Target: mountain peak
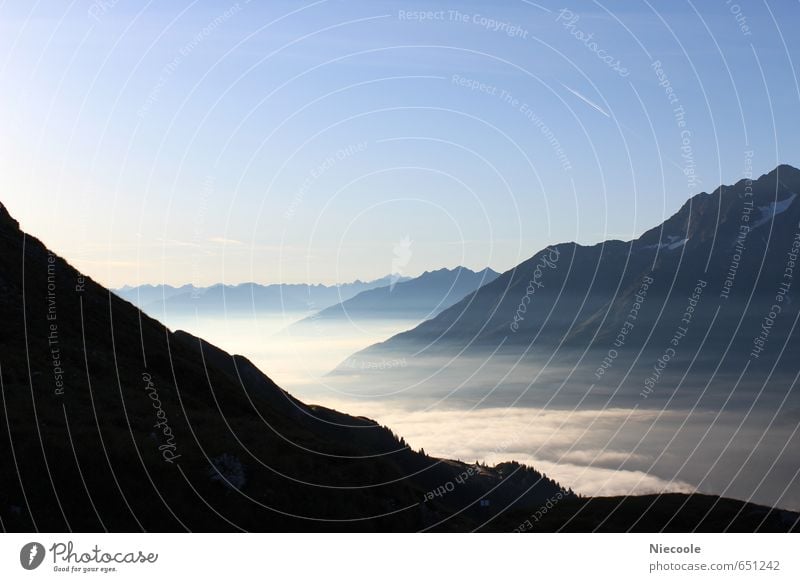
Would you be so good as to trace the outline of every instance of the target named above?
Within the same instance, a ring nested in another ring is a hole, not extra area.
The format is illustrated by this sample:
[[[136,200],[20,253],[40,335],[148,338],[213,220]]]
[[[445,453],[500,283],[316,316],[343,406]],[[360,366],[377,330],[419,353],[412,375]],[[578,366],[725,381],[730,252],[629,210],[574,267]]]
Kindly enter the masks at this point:
[[[490,275],[499,274],[489,267],[477,271],[461,265],[451,268],[444,267],[437,269],[424,271],[419,277],[434,275],[465,274],[466,275],[478,275],[485,274]]]
[[[689,241],[691,247],[702,240],[718,238],[730,239],[732,234],[728,230],[738,225],[747,198],[751,198],[749,203],[754,209],[754,218],[750,228],[756,228],[780,213],[777,209],[788,207],[794,199],[794,195],[800,191],[800,170],[787,164],[783,164],[756,178],[743,178],[730,185],[720,185],[710,193],[702,192],[686,200],[679,210],[661,224],[645,232],[636,240],[637,244],[646,248],[658,247],[667,250],[678,250]]]
[[[772,171],[768,174],[776,173],[780,178],[780,173],[787,174],[791,174],[796,176],[800,176],[800,169],[794,167],[789,164],[780,164]]]
[[[14,230],[19,230],[19,223],[10,215],[5,206],[1,201],[0,203],[0,227],[6,228],[10,228]]]

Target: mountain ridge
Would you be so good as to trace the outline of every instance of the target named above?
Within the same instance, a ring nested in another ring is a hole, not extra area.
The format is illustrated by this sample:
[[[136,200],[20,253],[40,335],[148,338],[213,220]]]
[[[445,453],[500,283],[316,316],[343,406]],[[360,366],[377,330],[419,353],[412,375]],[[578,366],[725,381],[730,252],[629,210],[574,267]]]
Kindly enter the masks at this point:
[[[793,197],[800,189],[800,171],[786,164],[754,180],[738,180],[734,186],[720,186],[713,192],[694,195],[661,224],[628,241],[607,241],[589,246],[571,242],[554,244],[537,253],[428,321],[355,354],[353,358],[377,356],[379,351],[404,352],[407,345],[433,345],[449,351],[475,346],[490,349],[503,342],[507,345],[530,346],[532,340],[561,345],[562,340],[570,344],[605,339],[623,323],[618,317],[608,318],[608,314],[625,311],[621,307],[635,291],[643,277],[656,272],[658,282],[649,290],[650,296],[668,300],[672,288],[689,288],[699,276],[709,276],[708,285],[715,289],[723,284],[735,238],[744,216],[760,216],[756,221],[746,220],[749,235],[746,256],[738,267],[743,272],[762,272],[753,258],[769,251],[777,255],[779,246],[788,244],[787,226],[765,235],[764,227],[768,224],[796,225],[800,218],[800,206]],[[558,269],[539,264],[547,253],[558,255]],[[535,296],[536,311],[527,310],[523,317],[520,313],[520,303]],[[791,201],[772,217],[765,210],[772,202]],[[741,204],[746,188],[752,190],[753,205],[749,211]],[[728,303],[746,300],[740,284],[729,297]],[[543,281],[530,282],[536,272],[542,273]],[[718,265],[718,270],[706,272],[706,263]],[[773,278],[780,265],[772,265],[769,275]],[[533,284],[538,293],[525,292]],[[595,328],[586,323],[595,320]],[[759,288],[761,295],[769,292]]]
[[[117,294],[148,313],[163,316],[200,313],[207,316],[222,315],[229,312],[272,312],[276,313],[291,312],[314,312],[334,304],[345,298],[350,298],[363,291],[390,284],[394,276],[388,275],[371,281],[356,280],[350,283],[333,285],[296,283],[284,284],[279,283],[263,285],[255,282],[248,282],[232,285],[219,283],[205,287],[196,287],[190,284],[178,287],[146,284],[134,287],[128,286],[112,290]]]
[[[0,386],[7,430],[0,432],[0,446],[12,454],[0,456],[0,515],[5,531],[29,531],[475,531],[502,524],[506,531],[518,529],[517,516],[533,515],[554,498],[569,500],[575,495],[539,471],[510,461],[490,467],[431,457],[412,450],[404,440],[372,420],[300,402],[274,383],[245,357],[230,354],[186,332],[173,332],[53,254],[40,241],[25,234],[0,203],[0,311],[7,331],[0,338]],[[706,516],[747,531],[786,531],[797,528],[797,514],[744,503],[735,515],[716,509],[721,498],[711,497],[701,503]],[[611,507],[589,508],[588,519],[622,527],[630,509],[646,499],[628,498]],[[574,504],[563,502],[551,515],[573,510]],[[704,522],[681,521],[686,531]]]
[[[460,266],[452,269],[444,268],[425,272],[419,276],[372,289],[365,290],[346,300],[326,308],[298,322],[296,326],[330,319],[351,318],[383,318],[426,319],[442,311],[475,289],[495,279],[500,274],[487,267],[479,271]]]

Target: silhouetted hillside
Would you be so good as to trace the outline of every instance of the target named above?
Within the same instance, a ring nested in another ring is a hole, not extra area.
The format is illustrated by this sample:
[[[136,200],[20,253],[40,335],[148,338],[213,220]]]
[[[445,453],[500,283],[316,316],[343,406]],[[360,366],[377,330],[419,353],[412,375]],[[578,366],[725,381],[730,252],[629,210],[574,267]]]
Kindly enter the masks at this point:
[[[488,531],[547,532],[638,532],[643,533],[666,532],[783,532],[800,530],[800,513],[774,509],[742,501],[697,494],[690,495],[671,493],[669,494],[618,497],[572,498],[549,504],[530,515],[517,511],[513,511],[488,524],[484,529]]]
[[[564,489],[532,469],[518,465],[486,468],[432,458],[409,449],[403,440],[371,420],[303,404],[278,387],[245,358],[231,355],[185,332],[174,333],[80,273],[23,232],[0,205],[0,311],[5,330],[0,339],[2,393],[6,430],[0,431],[0,515],[4,528],[11,531],[110,531],[345,530],[411,531],[433,526],[469,530],[493,511],[509,505],[532,507]]]

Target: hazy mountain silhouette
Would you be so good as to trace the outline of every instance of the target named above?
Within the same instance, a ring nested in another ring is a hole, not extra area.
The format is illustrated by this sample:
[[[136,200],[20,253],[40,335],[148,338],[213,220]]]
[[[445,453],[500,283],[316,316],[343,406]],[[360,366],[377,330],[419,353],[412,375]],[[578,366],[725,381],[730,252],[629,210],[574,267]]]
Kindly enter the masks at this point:
[[[127,286],[113,291],[154,317],[192,313],[196,312],[203,316],[218,316],[233,312],[270,312],[274,313],[291,312],[315,312],[349,299],[366,290],[388,285],[394,281],[404,281],[409,278],[389,275],[372,281],[356,281],[339,285],[307,284],[277,284],[263,285],[255,283],[244,283],[236,285],[219,284],[207,287],[156,285]]]
[[[121,297],[132,303],[141,309],[145,310],[154,304],[161,304],[166,300],[176,296],[196,294],[202,293],[208,288],[198,287],[188,284],[177,287],[164,284],[154,285],[146,284],[144,285],[134,286],[126,285],[121,288],[111,290]]]
[[[544,357],[571,349],[609,349],[629,319],[632,309],[637,309],[635,323],[625,331],[624,350],[663,349],[678,329],[696,286],[700,288],[685,338],[680,339],[681,353],[692,354],[703,343],[702,357],[709,359],[740,358],[751,352],[764,320],[780,292],[780,284],[793,281],[785,269],[794,268],[793,255],[800,238],[800,170],[784,164],[754,181],[743,180],[693,197],[672,217],[631,242],[612,240],[590,247],[568,242],[548,247],[429,320],[355,355],[351,360],[456,352],[463,349],[524,351]],[[797,334],[789,334],[800,303],[787,296],[781,300],[782,311],[769,336],[769,349],[753,358],[755,365],[773,361],[788,339],[787,350],[797,350]]]
[[[362,292],[347,300],[322,310],[294,325],[302,325],[314,321],[337,322],[349,319],[357,320],[378,318],[383,319],[398,319],[423,320],[436,315],[478,288],[494,280],[499,274],[489,268],[476,272],[464,267],[457,267],[453,269],[444,268],[434,271],[427,271],[418,277]]]

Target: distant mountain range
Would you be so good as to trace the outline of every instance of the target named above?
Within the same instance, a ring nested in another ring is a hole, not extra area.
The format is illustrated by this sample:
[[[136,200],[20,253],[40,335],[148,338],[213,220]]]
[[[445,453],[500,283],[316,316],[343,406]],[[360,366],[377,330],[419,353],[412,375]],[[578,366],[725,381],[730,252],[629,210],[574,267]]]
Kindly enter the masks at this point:
[[[154,317],[158,317],[164,314],[180,314],[223,315],[230,312],[301,312],[312,313],[347,300],[364,291],[408,280],[408,277],[389,275],[372,281],[364,282],[359,280],[341,285],[303,284],[277,284],[263,285],[255,283],[244,283],[236,285],[219,284],[208,287],[157,285],[126,286],[112,291]]]
[[[402,319],[420,321],[435,316],[478,288],[494,280],[500,274],[488,268],[475,272],[463,266],[452,269],[445,268],[434,271],[427,271],[418,277],[393,284],[364,291],[347,300],[322,310],[297,324],[302,325],[311,321],[320,322],[340,322],[350,319],[354,320],[377,319]]]
[[[800,247],[800,170],[783,164],[764,176],[693,196],[674,216],[630,242],[613,240],[590,246],[568,243],[552,245],[483,286],[428,321],[354,355],[350,361],[430,355],[463,350],[524,352],[540,359],[597,349],[623,359],[644,351],[667,352],[672,344],[676,358],[686,359],[698,352],[701,360],[738,366],[749,359],[755,367],[775,363],[782,353],[796,353],[800,347],[794,325],[800,303],[794,298],[800,290],[798,251]],[[604,374],[594,374],[597,358],[584,358],[592,368],[586,379]],[[796,367],[795,358],[782,358],[781,366]],[[653,365],[649,358],[640,358],[642,365]]]

